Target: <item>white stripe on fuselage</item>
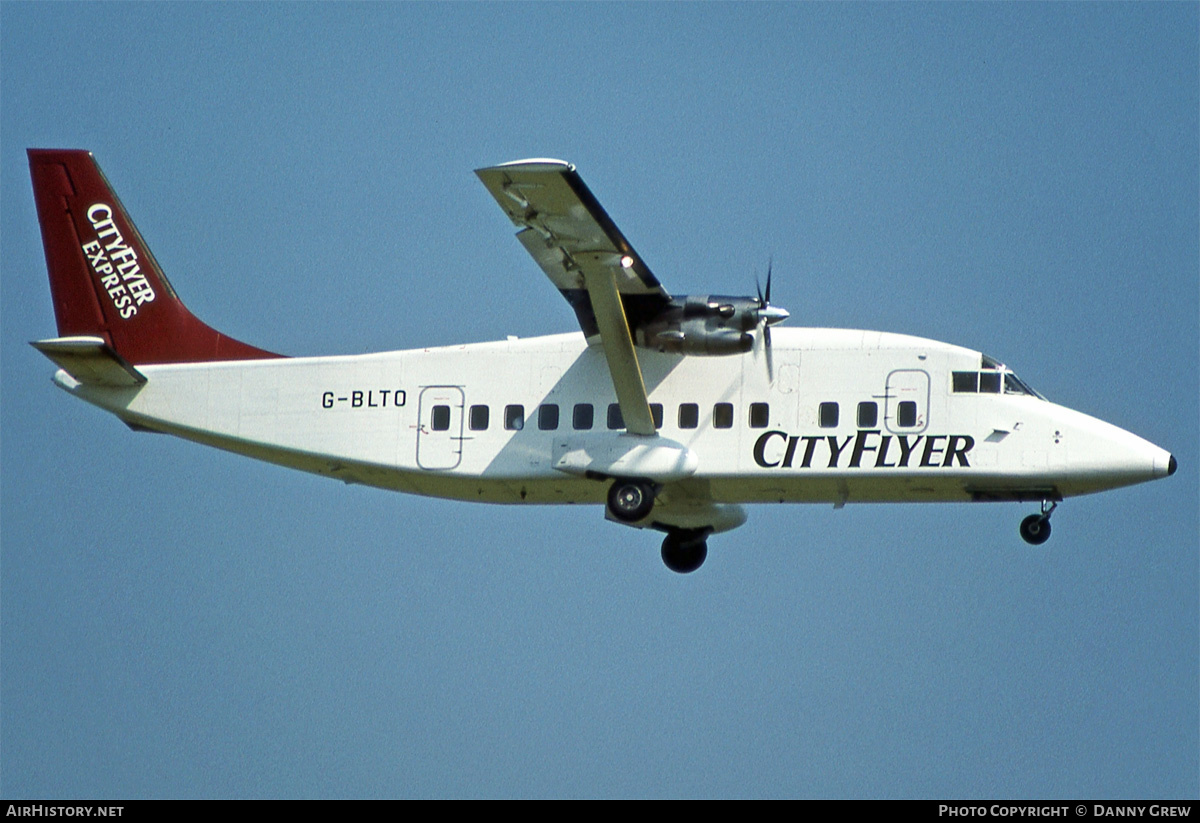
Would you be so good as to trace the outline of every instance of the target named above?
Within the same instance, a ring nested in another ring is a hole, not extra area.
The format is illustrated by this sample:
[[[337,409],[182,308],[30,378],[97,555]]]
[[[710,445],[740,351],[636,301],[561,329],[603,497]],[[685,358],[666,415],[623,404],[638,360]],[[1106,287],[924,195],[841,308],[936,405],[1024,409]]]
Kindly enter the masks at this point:
[[[1169,454],[1139,438],[1101,421],[1028,395],[951,393],[951,371],[980,369],[980,353],[939,342],[888,333],[822,329],[778,329],[773,332],[772,375],[760,350],[737,356],[694,357],[637,350],[651,403],[664,406],[661,435],[696,455],[696,473],[676,485],[686,497],[725,502],[807,501],[824,502],[965,500],[978,491],[1054,489],[1065,497],[1164,476]],[[139,388],[115,389],[80,385],[60,371],[59,384],[127,421],[290,467],[405,492],[496,502],[603,502],[606,483],[557,471],[553,463],[565,447],[598,441],[645,442],[607,427],[608,406],[616,400],[602,349],[588,346],[580,333],[527,339],[365,355],[137,367],[149,380]],[[921,415],[912,427],[899,426],[895,405],[909,396]],[[575,431],[572,410],[579,403],[593,404],[593,430]],[[558,404],[558,428],[539,430],[539,405]],[[714,428],[713,409],[719,402],[733,405],[733,427]],[[680,428],[679,407],[687,402],[699,405],[699,426]],[[505,408],[522,405],[525,426],[519,431],[505,429]],[[749,426],[752,403],[768,403],[769,417],[764,427]],[[838,403],[838,425],[820,426],[821,403]],[[859,403],[876,403],[877,423],[858,426]],[[488,408],[487,429],[471,430],[471,408]],[[450,427],[436,431],[431,415],[434,404],[454,407],[438,421]]]

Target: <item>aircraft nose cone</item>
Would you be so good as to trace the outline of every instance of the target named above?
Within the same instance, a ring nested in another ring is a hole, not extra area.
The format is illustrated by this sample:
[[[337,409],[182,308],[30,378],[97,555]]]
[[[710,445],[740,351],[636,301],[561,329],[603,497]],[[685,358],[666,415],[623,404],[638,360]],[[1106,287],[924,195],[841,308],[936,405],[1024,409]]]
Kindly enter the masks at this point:
[[[1174,474],[1178,467],[1177,461],[1173,454],[1157,448],[1157,454],[1153,461],[1153,478],[1160,478],[1170,476]]]

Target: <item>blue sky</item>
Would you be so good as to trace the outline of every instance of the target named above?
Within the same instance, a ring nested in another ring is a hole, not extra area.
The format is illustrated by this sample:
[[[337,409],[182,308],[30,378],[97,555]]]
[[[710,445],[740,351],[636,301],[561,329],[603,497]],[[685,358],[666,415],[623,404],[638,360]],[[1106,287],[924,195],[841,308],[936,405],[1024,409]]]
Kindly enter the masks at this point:
[[[1171,797],[1198,795],[1198,329],[1200,270],[1197,4],[282,5],[1,3],[0,8],[0,466],[0,793],[7,797],[470,796]],[[92,149],[179,293],[198,316],[241,340],[288,354],[357,353],[575,330],[573,314],[523,250],[472,169],[532,155],[569,159],[671,292],[748,293],[773,258],[775,301],[792,312],[790,324],[880,329],[929,336],[996,355],[1049,398],[1127,428],[1175,453],[1181,468],[1172,479],[1062,504],[1050,543],[1031,549],[1016,534],[1029,505],[754,507],[746,527],[713,539],[705,568],[683,578],[661,568],[656,537],[604,523],[600,509],[468,506],[346,486],[131,430],[52,386],[53,367],[26,343],[55,333],[24,151],[29,146]]]

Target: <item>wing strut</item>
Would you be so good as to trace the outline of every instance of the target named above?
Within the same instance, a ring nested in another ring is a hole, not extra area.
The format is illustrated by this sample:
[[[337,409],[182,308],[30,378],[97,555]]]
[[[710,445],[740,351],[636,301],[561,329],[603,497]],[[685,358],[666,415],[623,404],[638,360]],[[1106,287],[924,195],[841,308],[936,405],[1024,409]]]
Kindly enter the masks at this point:
[[[627,431],[636,435],[654,436],[656,432],[643,377],[634,347],[632,337],[616,285],[615,277],[612,268],[593,264],[581,266],[587,290],[600,332],[601,343],[604,349],[614,387]]]

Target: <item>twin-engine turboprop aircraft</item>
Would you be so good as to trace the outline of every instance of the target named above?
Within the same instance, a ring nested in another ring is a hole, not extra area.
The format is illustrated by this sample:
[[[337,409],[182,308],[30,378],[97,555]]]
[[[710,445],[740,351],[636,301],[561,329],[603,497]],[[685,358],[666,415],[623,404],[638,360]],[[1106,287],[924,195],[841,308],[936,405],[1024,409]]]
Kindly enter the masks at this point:
[[[1045,400],[1000,362],[969,349],[901,334],[831,329],[774,329],[789,313],[770,304],[771,285],[755,297],[670,296],[569,164],[555,160],[524,160],[475,172],[518,230],[517,237],[573,308],[583,333],[357,356],[286,358],[231,339],[202,323],[183,306],[95,162],[87,151],[28,151],[59,336],[32,344],[60,367],[53,380],[63,389],[117,416],[134,429],[167,433],[255,458],[343,480],[416,494],[497,503],[604,503],[608,520],[665,532],[661,555],[669,569],[690,573],[704,562],[709,534],[734,529],[746,520],[744,504],[774,502],[1033,501],[1041,508],[1020,523],[1023,539],[1038,545],[1049,537],[1051,512],[1061,499],[1172,475],[1177,463],[1169,453],[1124,430]]]

